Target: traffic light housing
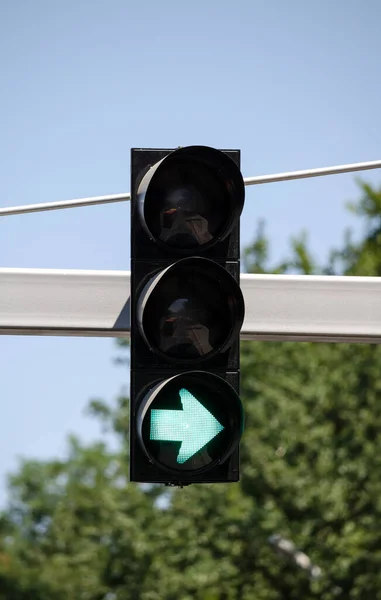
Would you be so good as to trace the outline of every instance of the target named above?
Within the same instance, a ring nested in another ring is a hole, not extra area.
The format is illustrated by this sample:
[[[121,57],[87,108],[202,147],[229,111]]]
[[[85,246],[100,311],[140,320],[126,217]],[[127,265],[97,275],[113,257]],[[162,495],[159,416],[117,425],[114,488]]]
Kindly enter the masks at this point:
[[[240,168],[240,152],[236,150],[218,150],[203,146],[192,146],[175,149],[131,149],[131,346],[130,477],[132,481],[184,485],[192,483],[237,481],[239,477],[239,442],[243,427],[243,411],[239,395],[239,335],[244,316],[244,303],[239,284],[240,263],[239,220],[244,201],[244,184]]]

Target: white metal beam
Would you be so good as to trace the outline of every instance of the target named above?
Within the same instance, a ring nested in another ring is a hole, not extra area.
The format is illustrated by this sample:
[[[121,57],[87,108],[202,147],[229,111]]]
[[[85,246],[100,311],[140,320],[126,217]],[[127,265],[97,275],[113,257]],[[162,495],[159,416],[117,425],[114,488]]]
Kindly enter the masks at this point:
[[[381,278],[277,275],[252,275],[242,274],[241,285],[245,297],[246,313],[241,336],[243,339],[316,341],[381,343]],[[130,291],[130,273],[123,271],[88,271],[66,270],[12,269],[2,268],[0,272],[0,334],[124,337],[128,335],[130,323],[129,297]]]

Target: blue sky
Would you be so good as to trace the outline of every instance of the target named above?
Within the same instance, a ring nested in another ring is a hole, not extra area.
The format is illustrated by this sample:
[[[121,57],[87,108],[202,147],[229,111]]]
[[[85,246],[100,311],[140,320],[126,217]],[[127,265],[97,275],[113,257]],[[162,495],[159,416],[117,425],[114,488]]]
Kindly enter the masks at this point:
[[[379,159],[381,122],[380,34],[381,4],[378,0],[323,0],[319,2],[239,0],[177,1],[67,0],[63,3],[45,0],[0,2],[0,207],[129,191],[129,152],[131,147],[173,147],[191,144],[241,148],[243,176]],[[83,414],[89,398],[96,396],[111,400],[128,380],[128,372],[115,368],[111,360],[118,353],[111,339],[0,337],[0,504],[5,502],[5,473],[16,469],[18,456],[48,458],[64,453],[67,433],[75,432],[86,442],[99,436],[99,426]],[[129,205],[119,204],[3,218],[0,222],[0,267],[111,269],[129,269]],[[242,222],[242,245],[250,243],[259,219],[266,220],[274,260],[285,254],[290,236],[307,229],[313,254],[322,261],[332,246],[340,244],[345,227],[359,225],[345,210],[345,202],[358,196],[353,174],[248,188]],[[380,184],[380,170],[362,175],[369,183]]]

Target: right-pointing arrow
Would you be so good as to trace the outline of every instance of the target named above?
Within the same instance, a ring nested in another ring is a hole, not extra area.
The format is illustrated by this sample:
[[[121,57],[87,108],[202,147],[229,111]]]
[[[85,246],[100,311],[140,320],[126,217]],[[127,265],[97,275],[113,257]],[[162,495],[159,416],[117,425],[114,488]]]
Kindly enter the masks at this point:
[[[182,388],[179,392],[183,410],[178,410],[156,409],[151,410],[150,429],[150,439],[157,441],[180,441],[181,445],[177,459],[178,464],[182,464],[194,455],[213,439],[224,428],[214,416],[186,389]]]

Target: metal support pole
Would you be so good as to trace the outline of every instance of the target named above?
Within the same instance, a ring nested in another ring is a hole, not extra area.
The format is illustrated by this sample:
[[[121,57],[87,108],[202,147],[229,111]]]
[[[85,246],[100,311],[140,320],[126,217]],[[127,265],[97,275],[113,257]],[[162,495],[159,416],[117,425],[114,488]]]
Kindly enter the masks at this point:
[[[375,161],[349,164],[338,166],[313,169],[244,178],[244,182],[247,186],[294,180],[314,177],[346,173],[372,169],[381,168],[381,160]],[[0,216],[8,216],[36,212],[96,205],[130,200],[130,193],[117,194],[93,197],[71,200],[60,201],[47,203],[0,208]]]

